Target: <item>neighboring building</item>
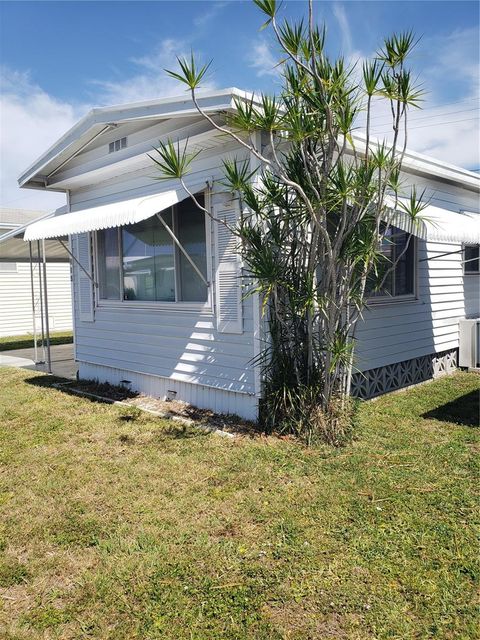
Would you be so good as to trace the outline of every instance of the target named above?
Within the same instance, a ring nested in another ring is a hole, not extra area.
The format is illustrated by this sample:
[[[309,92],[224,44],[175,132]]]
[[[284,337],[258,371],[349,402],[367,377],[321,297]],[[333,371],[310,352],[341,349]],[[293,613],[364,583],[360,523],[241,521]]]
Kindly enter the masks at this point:
[[[0,336],[9,336],[33,334],[34,328],[32,296],[32,274],[33,276],[33,297],[37,330],[40,334],[41,322],[40,287],[39,268],[37,257],[37,243],[32,243],[33,260],[31,273],[29,245],[23,239],[25,228],[28,224],[48,215],[47,212],[16,209],[0,208]],[[47,279],[49,321],[50,331],[72,330],[72,313],[70,267],[69,256],[57,241],[47,240],[45,244],[47,263],[46,267]]]
[[[128,379],[133,387],[154,396],[175,396],[198,406],[255,419],[262,390],[258,367],[252,364],[262,347],[262,315],[256,295],[243,299],[240,286],[241,263],[235,251],[235,242],[226,228],[197,211],[177,183],[155,180],[155,170],[148,154],[159,139],[189,140],[189,149],[202,151],[193,164],[188,186],[212,209],[215,217],[234,221],[238,205],[221,185],[222,158],[234,156],[255,162],[234,142],[220,135],[197,113],[189,98],[181,97],[93,110],[69,131],[21,176],[20,186],[67,192],[70,213],[29,226],[26,239],[50,238],[69,233],[73,251],[84,270],[74,267],[75,353],[81,377],[119,383]],[[358,332],[358,367],[364,374],[355,376],[354,392],[364,398],[454,369],[459,340],[459,318],[480,316],[478,262],[470,261],[464,272],[462,242],[478,243],[480,177],[468,171],[413,153],[405,154],[404,177],[407,186],[415,183],[432,201],[426,213],[437,221],[422,228],[381,298],[377,296]],[[246,96],[242,91],[231,89],[202,95],[201,106],[221,122],[225,112],[234,108],[233,95]],[[469,256],[479,249],[469,245]]]

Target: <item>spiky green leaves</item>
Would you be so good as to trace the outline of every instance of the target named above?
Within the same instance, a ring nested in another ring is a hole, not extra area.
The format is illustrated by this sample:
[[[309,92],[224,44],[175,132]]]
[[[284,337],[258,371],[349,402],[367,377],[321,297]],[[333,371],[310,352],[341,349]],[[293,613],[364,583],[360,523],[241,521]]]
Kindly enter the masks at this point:
[[[191,153],[187,153],[188,139],[181,149],[180,142],[175,143],[169,139],[166,143],[159,141],[159,146],[154,149],[158,156],[158,158],[148,154],[148,157],[156,164],[160,171],[160,175],[158,179],[162,180],[171,179],[183,179],[186,175],[191,164],[195,158],[199,155],[199,151]]]
[[[415,184],[411,189],[408,199],[399,201],[398,204],[401,210],[405,212],[412,222],[418,224],[426,218],[421,216],[421,212],[430,204],[425,198],[425,188],[420,195],[417,195],[417,190]]]
[[[224,171],[225,179],[222,183],[232,191],[243,192],[250,184],[252,178],[256,171],[249,171],[249,163],[245,161],[238,161],[236,158],[232,160],[226,159],[222,160]]]
[[[363,78],[364,88],[367,95],[371,97],[377,93],[379,86],[379,81],[381,77],[383,66],[377,59],[373,61],[364,62],[362,69],[363,74]]]
[[[190,59],[177,57],[177,59],[180,69],[179,71],[173,71],[165,69],[166,73],[173,78],[177,79],[188,87],[192,91],[199,87],[207,72],[211,64],[211,61],[203,66],[198,67],[192,51]]]
[[[265,29],[271,22],[274,19],[278,9],[276,0],[253,0],[254,4],[265,14],[268,16],[268,20],[262,25],[261,29]]]
[[[413,31],[409,30],[398,34],[393,34],[392,36],[385,38],[384,45],[377,54],[378,59],[381,60],[390,67],[393,68],[404,64],[407,58],[418,43],[420,39],[416,40]]]

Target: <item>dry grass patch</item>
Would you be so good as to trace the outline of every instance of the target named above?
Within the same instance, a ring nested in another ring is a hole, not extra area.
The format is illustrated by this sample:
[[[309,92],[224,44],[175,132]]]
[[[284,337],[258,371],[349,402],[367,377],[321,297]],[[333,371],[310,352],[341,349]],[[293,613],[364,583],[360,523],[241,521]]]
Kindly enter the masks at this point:
[[[462,374],[361,406],[358,440],[343,449],[306,448],[290,440],[240,437],[230,441],[136,411],[72,396],[51,387],[52,379],[25,371],[5,369],[0,372],[0,594],[4,597],[0,615],[0,637],[10,640],[70,639],[89,638],[119,640],[236,640],[418,638],[475,638],[478,624],[475,594],[479,573],[476,550],[478,459],[473,450],[478,438],[467,418],[472,414],[479,377]],[[452,401],[469,397],[469,409],[464,402],[456,424]],[[442,405],[448,405],[449,422],[439,420]]]

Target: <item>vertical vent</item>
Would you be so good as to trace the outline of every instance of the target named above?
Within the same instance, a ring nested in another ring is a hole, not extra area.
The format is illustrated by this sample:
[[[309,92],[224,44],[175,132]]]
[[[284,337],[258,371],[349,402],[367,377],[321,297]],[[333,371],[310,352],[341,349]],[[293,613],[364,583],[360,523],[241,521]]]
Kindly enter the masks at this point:
[[[127,147],[127,140],[126,136],[121,138],[114,141],[109,144],[109,153],[112,153],[118,151]]]

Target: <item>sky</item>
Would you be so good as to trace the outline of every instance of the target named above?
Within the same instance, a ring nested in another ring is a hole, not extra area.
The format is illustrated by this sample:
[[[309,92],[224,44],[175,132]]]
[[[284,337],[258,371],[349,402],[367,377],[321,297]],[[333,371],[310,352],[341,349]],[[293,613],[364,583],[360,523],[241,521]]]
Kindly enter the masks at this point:
[[[276,92],[280,86],[278,63],[281,57],[268,29],[262,30],[263,16],[252,2],[243,0],[153,1],[0,1],[0,206],[49,210],[64,203],[64,196],[17,188],[17,176],[92,107],[109,105],[182,94],[185,88],[165,74],[164,68],[175,68],[177,57],[193,52],[202,61],[212,61],[205,88],[237,87],[258,92]],[[420,39],[410,63],[426,91],[422,109],[410,114],[409,148],[473,170],[480,170],[479,143],[479,4],[475,1],[351,1],[315,2],[316,20],[326,24],[328,53],[332,56],[343,55],[350,62],[373,58],[384,37],[411,28]],[[297,19],[306,14],[307,4],[300,0],[285,0],[280,11],[280,17]],[[382,106],[374,117],[374,133],[381,137],[389,135],[387,114]]]

